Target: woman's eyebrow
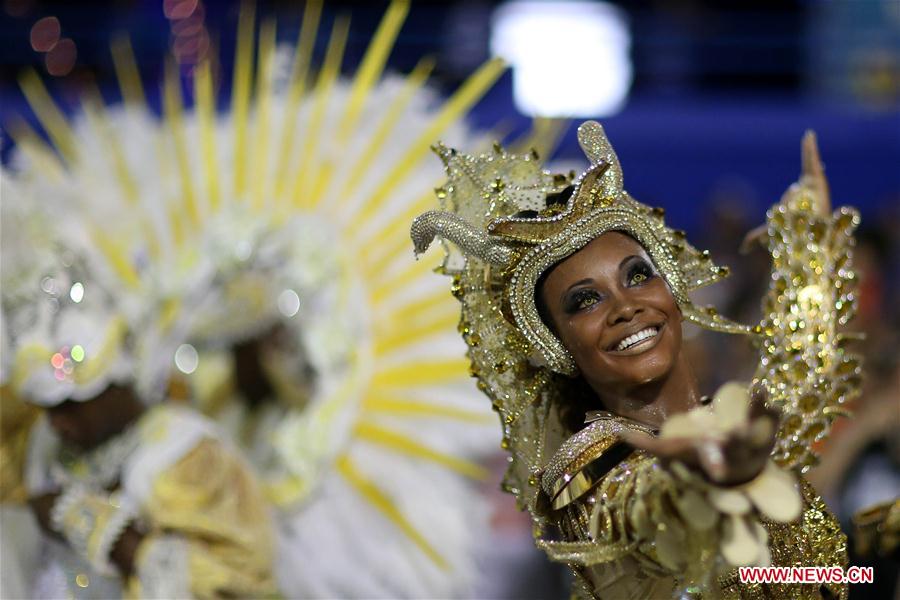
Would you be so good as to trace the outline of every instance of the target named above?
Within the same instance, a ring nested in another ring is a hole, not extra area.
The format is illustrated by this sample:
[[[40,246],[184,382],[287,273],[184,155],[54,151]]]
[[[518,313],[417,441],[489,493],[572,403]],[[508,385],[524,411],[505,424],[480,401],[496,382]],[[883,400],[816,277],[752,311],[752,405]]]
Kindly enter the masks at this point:
[[[566,296],[575,288],[582,285],[586,284],[590,284],[595,281],[591,278],[584,278],[572,284],[565,290],[561,296],[561,300],[565,303]]]
[[[620,262],[618,269],[619,267],[620,271],[624,266],[627,263],[633,259],[639,259],[643,260],[643,257],[642,257],[638,255],[630,255],[626,257]]]

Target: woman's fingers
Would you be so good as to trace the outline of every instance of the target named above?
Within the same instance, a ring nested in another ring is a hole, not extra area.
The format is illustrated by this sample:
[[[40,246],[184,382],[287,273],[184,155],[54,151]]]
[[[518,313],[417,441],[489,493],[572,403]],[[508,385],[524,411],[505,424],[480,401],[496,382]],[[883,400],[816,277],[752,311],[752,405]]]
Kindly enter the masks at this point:
[[[752,420],[765,417],[777,421],[780,415],[780,410],[776,407],[770,405],[766,403],[767,394],[764,393],[760,394],[751,394],[751,398],[748,410],[749,419]]]
[[[700,465],[707,474],[709,478],[716,482],[723,482],[728,477],[729,471],[729,467],[722,446],[719,442],[710,440],[700,444],[698,451],[698,456]]]
[[[711,438],[704,439],[682,438],[659,439],[643,433],[627,431],[622,434],[624,441],[637,449],[643,450],[657,457],[665,464],[675,461],[681,462],[690,469],[703,473],[707,479],[718,484],[735,485],[749,481],[761,471],[769,457],[774,441],[775,421],[767,415],[755,419],[723,440]]]
[[[694,471],[704,471],[700,459],[698,449],[699,440],[687,438],[676,438],[660,439],[641,433],[625,431],[622,438],[629,444],[638,449],[643,450],[659,458],[663,465],[667,465],[674,461],[678,461]]]
[[[766,403],[768,395],[763,386],[755,386],[751,391],[751,399],[748,412],[749,420],[746,429],[747,441],[756,449],[765,450],[768,455],[774,446],[781,410]]]

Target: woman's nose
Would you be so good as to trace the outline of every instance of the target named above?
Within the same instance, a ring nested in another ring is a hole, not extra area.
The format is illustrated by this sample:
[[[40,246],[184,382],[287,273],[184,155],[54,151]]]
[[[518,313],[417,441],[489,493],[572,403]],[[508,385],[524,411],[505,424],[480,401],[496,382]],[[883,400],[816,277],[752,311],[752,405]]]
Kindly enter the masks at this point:
[[[620,323],[630,321],[643,310],[638,303],[635,302],[627,291],[622,291],[612,295],[610,309],[607,315],[607,324],[611,326]]]

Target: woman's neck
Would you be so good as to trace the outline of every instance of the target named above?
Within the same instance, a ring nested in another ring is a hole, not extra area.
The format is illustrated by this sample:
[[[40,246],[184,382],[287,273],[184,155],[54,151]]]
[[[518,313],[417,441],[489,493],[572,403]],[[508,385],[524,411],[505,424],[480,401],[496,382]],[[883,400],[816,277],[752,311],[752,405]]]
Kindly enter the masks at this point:
[[[646,384],[638,385],[618,393],[605,391],[602,398],[605,409],[615,414],[632,419],[658,429],[672,415],[685,412],[700,405],[700,395],[696,378],[690,365],[682,352],[671,371],[665,377]]]

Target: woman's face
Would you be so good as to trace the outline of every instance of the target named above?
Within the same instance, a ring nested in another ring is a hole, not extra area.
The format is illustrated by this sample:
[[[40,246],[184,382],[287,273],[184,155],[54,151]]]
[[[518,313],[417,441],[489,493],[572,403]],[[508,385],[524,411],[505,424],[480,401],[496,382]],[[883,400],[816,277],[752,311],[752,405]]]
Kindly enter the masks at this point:
[[[661,379],[669,373],[675,364],[681,349],[681,313],[670,290],[655,268],[643,247],[627,234],[607,231],[582,249],[555,266],[544,279],[543,286],[538,290],[554,331],[572,355],[586,381],[596,392],[626,393],[629,389]]]

